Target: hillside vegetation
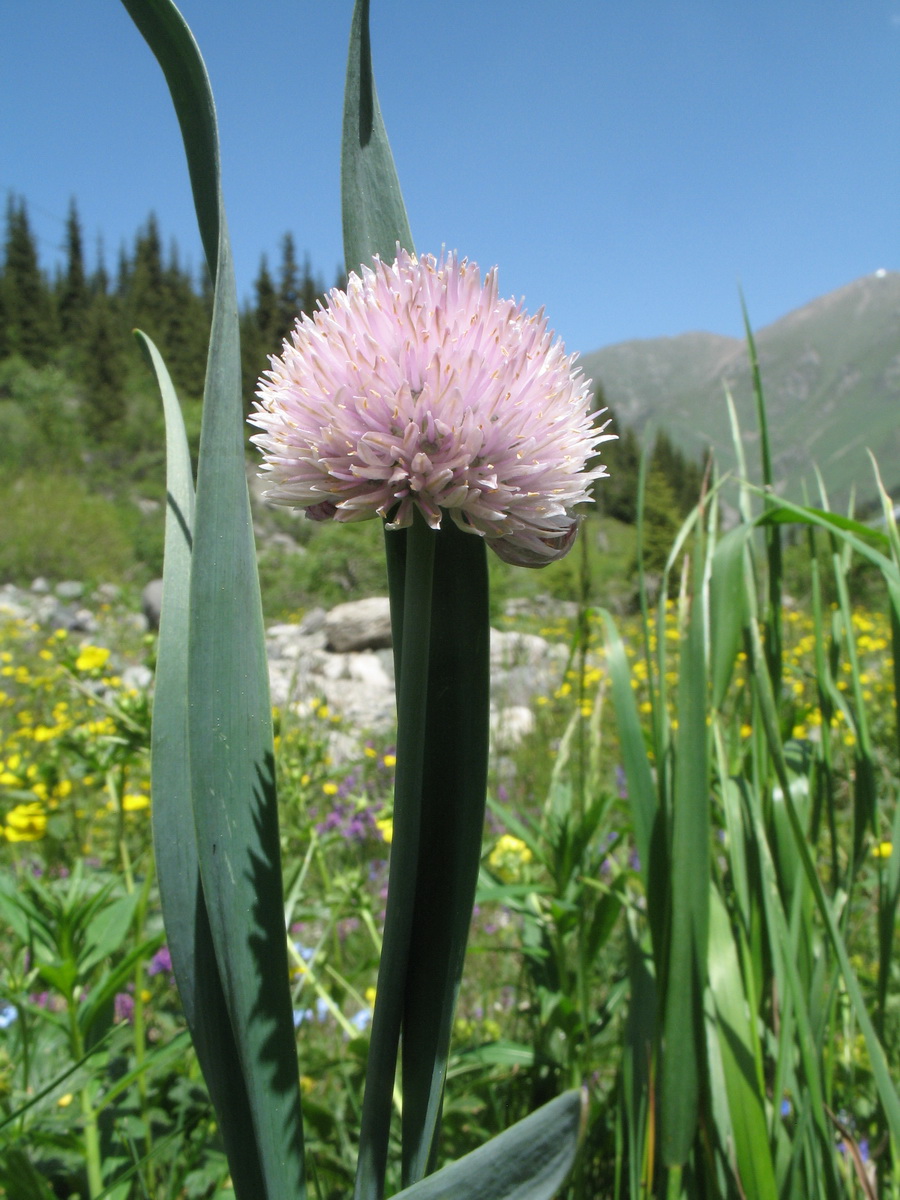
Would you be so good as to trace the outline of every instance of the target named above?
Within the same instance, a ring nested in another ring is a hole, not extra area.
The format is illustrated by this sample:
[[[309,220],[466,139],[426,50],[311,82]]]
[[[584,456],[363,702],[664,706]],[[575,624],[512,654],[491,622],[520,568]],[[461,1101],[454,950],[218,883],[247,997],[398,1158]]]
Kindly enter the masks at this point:
[[[879,271],[819,298],[755,333],[774,454],[774,472],[779,490],[792,499],[802,500],[804,488],[818,500],[814,466],[822,472],[832,503],[842,508],[854,488],[860,502],[874,498],[874,486],[867,448],[877,453],[887,488],[895,494],[900,486],[900,336],[900,273]],[[723,468],[732,469],[734,461],[725,390],[733,394],[750,466],[759,460],[754,448],[756,424],[751,376],[745,342],[709,333],[689,333],[677,337],[629,341],[584,356],[584,371],[602,383],[606,399],[619,421],[640,430],[664,427],[679,447],[693,458],[711,447]]]
[[[52,276],[40,267],[24,200],[9,200],[0,277],[0,505],[5,516],[0,531],[0,581],[28,585],[36,577],[118,583],[136,589],[161,573],[165,450],[163,419],[156,384],[131,332],[137,326],[154,338],[166,360],[180,396],[194,455],[198,447],[210,305],[208,280],[183,269],[175,244],[163,253],[163,237],[152,214],[119,256],[114,279],[99,256],[92,266],[84,258],[80,222],[74,202],[67,223],[65,267]],[[248,445],[248,467],[266,613],[271,618],[386,590],[379,529],[373,522],[334,530],[262,502],[253,449]],[[520,572],[494,562],[494,604],[540,592],[561,598],[577,596],[586,571],[609,605],[626,608],[634,598],[635,531],[640,442],[619,422],[620,439],[607,453],[611,477],[597,485],[598,512],[589,519],[582,553],[540,572]],[[284,235],[280,267],[273,277],[263,257],[251,300],[244,304],[241,321],[244,396],[249,411],[258,376],[300,312],[313,310],[324,287],[307,261],[299,267],[291,234]],[[651,448],[646,503],[648,565],[659,572],[677,526],[699,496],[702,470],[659,431]]]

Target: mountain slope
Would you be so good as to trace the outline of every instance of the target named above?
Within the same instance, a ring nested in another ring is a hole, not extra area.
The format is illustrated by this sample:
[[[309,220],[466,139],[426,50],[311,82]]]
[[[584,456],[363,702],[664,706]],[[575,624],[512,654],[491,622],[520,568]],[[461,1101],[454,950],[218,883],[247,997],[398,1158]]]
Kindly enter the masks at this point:
[[[900,490],[900,273],[879,271],[817,299],[755,333],[767,406],[774,470],[779,490],[794,499],[802,499],[804,483],[812,496],[818,496],[813,464],[821,469],[832,503],[844,503],[855,485],[858,499],[872,498],[875,488],[866,447],[875,452],[887,488]],[[620,343],[583,357],[583,371],[603,386],[615,424],[664,428],[684,450],[698,454],[711,444],[722,467],[730,470],[734,464],[724,389],[734,396],[751,472],[758,463],[756,415],[746,348],[742,341],[707,333],[689,333],[682,336]],[[614,471],[614,447],[610,447],[609,462]]]

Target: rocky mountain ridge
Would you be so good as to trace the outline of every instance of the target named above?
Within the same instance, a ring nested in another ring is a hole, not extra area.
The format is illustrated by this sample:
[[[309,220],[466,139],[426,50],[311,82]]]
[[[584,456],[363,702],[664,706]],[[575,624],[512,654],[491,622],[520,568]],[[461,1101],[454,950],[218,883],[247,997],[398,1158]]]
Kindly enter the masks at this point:
[[[817,499],[816,466],[821,471],[832,503],[841,507],[854,489],[859,500],[875,496],[875,484],[867,449],[875,452],[888,490],[900,491],[900,272],[878,271],[818,298],[755,332],[778,490],[793,499],[802,499],[804,487]],[[750,476],[758,478],[758,426],[751,371],[745,341],[711,333],[693,332],[674,337],[624,342],[584,356],[581,366],[602,387],[615,424],[643,429],[663,428],[682,449],[698,456],[711,446],[722,469],[734,469],[735,459],[725,391],[734,399]]]

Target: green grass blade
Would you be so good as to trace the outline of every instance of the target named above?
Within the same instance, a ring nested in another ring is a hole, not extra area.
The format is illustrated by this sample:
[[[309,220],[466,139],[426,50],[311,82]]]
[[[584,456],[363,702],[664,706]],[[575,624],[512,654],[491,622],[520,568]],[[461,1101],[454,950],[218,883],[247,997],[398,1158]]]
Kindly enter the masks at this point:
[[[215,286],[198,474],[191,574],[188,656],[188,745],[199,863],[217,961],[249,1099],[257,1148],[268,1199],[305,1195],[302,1126],[283,912],[270,702],[261,607],[244,458],[244,426],[236,288],[221,193],[217,129],[210,85],[195,41],[170,0],[122,0],[162,65],[182,127],[202,234]]]
[[[873,1076],[892,1136],[900,1143],[900,1100],[892,1079],[884,1051],[873,1024],[830,902],[826,896],[818,875],[803,825],[791,795],[789,772],[778,732],[777,717],[774,698],[764,676],[760,675],[757,667],[757,682],[759,687],[764,728],[799,856],[825,925],[828,937],[842,973],[850,1002],[866,1044]],[[757,635],[751,624],[750,631],[757,665],[761,656]]]
[[[775,691],[780,687],[782,668],[782,577],[783,571],[781,534],[776,524],[765,528],[767,563],[767,604],[764,616],[766,661]],[[759,430],[762,480],[766,495],[765,509],[772,507],[773,474],[766,409],[757,349],[743,295],[741,295],[741,307],[747,343]]]
[[[847,582],[847,566],[841,563],[839,556],[834,555],[835,578],[841,614],[854,703],[853,710],[855,741],[854,754],[853,869],[850,880],[861,862],[865,851],[865,839],[868,832],[877,836],[877,792],[875,766],[866,708],[860,676],[861,672],[854,630],[853,615]]]
[[[657,1042],[657,1021],[658,1001],[655,976],[650,968],[651,955],[640,943],[634,927],[635,922],[630,918],[627,931],[627,967],[631,996],[625,1026],[621,1069],[622,1087],[622,1103],[632,1196],[650,1196],[649,1180],[654,1176],[655,1143],[654,1100],[654,1048]],[[644,1189],[639,1194],[638,1189],[642,1184]]]
[[[783,1030],[786,1035],[791,1018],[797,1025],[796,1045],[786,1045],[786,1052],[793,1061],[796,1052],[803,1074],[804,1083],[803,1112],[813,1127],[808,1136],[813,1135],[827,1175],[826,1195],[836,1194],[833,1140],[825,1117],[823,1081],[804,993],[797,965],[790,951],[791,937],[778,885],[777,874],[758,803],[747,807],[748,822],[753,833],[760,866],[760,892],[765,912],[770,952],[772,956],[774,977],[783,1008]],[[784,1072],[778,1069],[779,1083],[784,1084]],[[795,1147],[801,1143],[799,1130],[795,1137]],[[758,652],[761,661],[763,652],[760,645]],[[780,1093],[775,1094],[780,1104]]]
[[[710,584],[710,616],[712,707],[717,710],[723,703],[741,644],[746,615],[745,566],[746,549],[753,526],[741,525],[724,536],[717,544],[713,557]]]
[[[715,1007],[716,1025],[734,1141],[735,1164],[744,1194],[758,1200],[777,1200],[778,1194],[769,1143],[764,1103],[764,1087],[758,1040],[754,1036],[749,1013],[754,1011],[744,990],[739,959],[727,912],[719,892],[713,887],[710,895],[709,984]]]
[[[888,998],[897,910],[900,899],[900,804],[895,804],[891,835],[892,852],[886,863],[881,863],[879,874],[878,939],[879,945],[878,984],[878,1003],[876,1011],[876,1025],[879,1035],[883,1036]]]
[[[647,897],[648,914],[654,946],[659,953],[663,944],[664,928],[663,906],[665,897],[665,876],[657,867],[661,855],[663,835],[660,825],[660,810],[656,784],[647,754],[645,741],[631,683],[631,675],[624,644],[612,615],[607,610],[600,610],[604,625],[607,669],[611,683],[612,701],[618,727],[636,847]]]
[[[782,497],[756,522],[763,525],[774,523],[780,524],[796,522],[815,525],[831,533],[838,534],[860,554],[876,565],[890,561],[883,554],[890,551],[890,539],[879,531],[848,517],[820,508],[798,505]]]
[[[738,482],[738,508],[744,522],[750,524],[753,519],[750,497],[750,493],[747,483],[748,478],[746,461],[740,427],[734,400],[730,391],[726,386],[725,395],[729,418],[729,425],[736,463]]]
[[[239,1195],[265,1195],[246,1088],[219,974],[200,877],[191,794],[187,736],[189,592],[195,497],[189,450],[179,403],[164,363],[150,339],[138,333],[157,377],[163,403],[167,441],[167,498],[163,584],[151,740],[152,822],[159,892],[175,978],[195,1049],[221,1124],[232,1177]]]
[[[660,1142],[662,1162],[671,1167],[686,1162],[697,1126],[705,1052],[704,997],[706,977],[710,867],[709,737],[706,724],[707,704],[707,674],[702,595],[694,595],[687,633],[681,648],[678,684],[679,724],[676,735],[676,762],[674,767],[669,889],[670,903],[670,924],[662,998],[662,1026],[663,1048],[660,1077]]]
[[[388,263],[395,261],[397,243],[412,254],[414,246],[397,175],[378,101],[372,66],[369,27],[369,0],[356,0],[352,22],[345,89],[341,167],[342,212],[345,261],[348,272],[357,270],[361,264],[369,264],[375,254]]]
[[[424,1180],[396,1194],[394,1200],[551,1200],[558,1195],[572,1167],[586,1114],[586,1093],[570,1091],[550,1102],[470,1154]]]
[[[452,1024],[461,979],[481,856],[488,760],[490,660],[488,574],[484,540],[462,531],[447,518],[436,540],[422,819],[415,905],[403,1029],[403,1135],[404,1183],[412,1183],[433,1167]]]

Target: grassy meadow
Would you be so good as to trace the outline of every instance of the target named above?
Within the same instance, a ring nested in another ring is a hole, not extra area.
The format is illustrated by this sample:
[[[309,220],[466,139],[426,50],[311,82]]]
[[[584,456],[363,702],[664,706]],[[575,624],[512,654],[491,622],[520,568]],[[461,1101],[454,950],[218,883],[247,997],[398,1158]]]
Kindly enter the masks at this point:
[[[653,604],[640,571],[619,592],[613,617],[607,581],[596,576],[610,533],[588,522],[582,548],[545,575],[519,572],[523,584],[577,603],[565,616],[503,616],[517,577],[498,568],[495,625],[539,633],[568,647],[568,668],[535,704],[536,728],[492,777],[480,879],[448,1077],[441,1157],[456,1159],[567,1087],[587,1085],[590,1116],[567,1197],[734,1196],[900,1197],[893,1085],[900,1063],[895,921],[900,882],[895,795],[898,781],[894,633],[888,595],[897,570],[896,534],[796,511],[803,538],[783,558],[779,524],[752,525],[765,502],[743,493],[743,522],[722,534],[714,489],[679,532]],[[90,598],[99,626],[86,636],[19,619],[0,619],[0,858],[0,1193],[17,1200],[57,1197],[222,1197],[231,1193],[214,1117],[180,1014],[156,896],[149,821],[150,691],[129,681],[154,664],[155,640],[126,619],[134,601],[126,586],[123,598]],[[356,729],[356,756],[335,763],[328,748],[338,717],[316,704],[275,714],[286,920],[312,1195],[337,1199],[350,1191],[380,944],[390,843],[394,746]],[[662,1120],[670,1138],[693,1089],[700,1121],[683,1154],[657,1136]],[[334,581],[335,543],[327,536],[303,554],[304,568]],[[680,1006],[693,985],[702,989],[702,1027]],[[102,1191],[87,1178],[91,1158],[101,1163]],[[269,612],[286,613],[278,589],[269,592]],[[618,548],[624,578],[635,547]]]

